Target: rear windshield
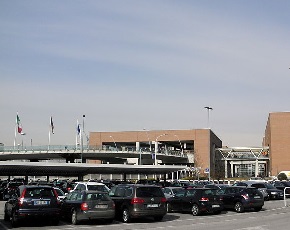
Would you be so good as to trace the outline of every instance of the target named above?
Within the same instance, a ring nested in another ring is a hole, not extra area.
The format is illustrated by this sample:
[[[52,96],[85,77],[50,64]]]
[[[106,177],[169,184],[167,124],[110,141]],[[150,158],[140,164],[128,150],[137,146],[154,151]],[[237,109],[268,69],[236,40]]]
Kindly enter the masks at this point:
[[[110,201],[111,199],[108,194],[101,193],[95,194],[97,193],[88,193],[86,199],[87,200],[95,200],[106,201]]]
[[[88,190],[99,191],[108,192],[108,190],[105,185],[87,185]]]
[[[49,197],[55,197],[55,195],[52,189],[48,188],[27,188],[25,193],[24,198],[32,198]]]
[[[247,192],[249,196],[253,196],[260,195],[260,192],[258,190],[254,189],[246,189],[246,193]]]
[[[162,188],[156,187],[138,187],[136,190],[136,196],[139,197],[163,197],[164,195],[164,194],[161,189]]]

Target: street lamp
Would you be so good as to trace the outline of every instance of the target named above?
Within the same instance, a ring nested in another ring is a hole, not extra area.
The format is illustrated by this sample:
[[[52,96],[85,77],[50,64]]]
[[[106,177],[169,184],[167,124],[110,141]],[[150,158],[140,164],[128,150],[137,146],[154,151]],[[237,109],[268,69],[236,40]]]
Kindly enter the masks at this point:
[[[207,124],[208,128],[210,128],[209,121],[209,111],[214,109],[212,108],[207,106],[203,108],[207,109],[207,114],[208,112],[207,117]]]
[[[154,165],[157,165],[157,159],[158,145],[158,138],[163,137],[161,136],[169,135],[167,134],[162,134],[158,136],[155,141],[155,148],[154,161]]]
[[[208,179],[210,182],[211,167],[211,148],[210,146],[209,153],[209,158],[208,173]],[[214,109],[208,106],[203,108],[207,109],[208,115],[208,128],[210,128],[209,123],[209,111]]]
[[[149,147],[150,153],[152,149],[151,146],[151,142],[149,138],[148,132],[144,127],[143,130],[146,131],[146,133],[148,141],[150,148]]]
[[[183,148],[181,142],[179,138],[175,133],[174,136],[176,136],[179,142],[181,149],[181,153],[183,157]]]
[[[115,141],[113,137],[114,136],[110,136],[110,139],[111,137],[113,141],[115,146],[117,152],[117,146]]]

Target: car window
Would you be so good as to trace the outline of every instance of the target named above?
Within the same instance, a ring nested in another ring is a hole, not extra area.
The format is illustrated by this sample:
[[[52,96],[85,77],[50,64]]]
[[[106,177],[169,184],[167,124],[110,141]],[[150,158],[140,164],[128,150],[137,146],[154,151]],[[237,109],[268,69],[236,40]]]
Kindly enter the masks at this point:
[[[189,197],[195,196],[196,192],[196,190],[190,189],[191,190],[187,190],[186,196]]]
[[[53,190],[49,188],[27,188],[25,193],[24,198],[32,198],[49,197],[55,197]]]
[[[163,197],[164,195],[160,187],[138,187],[136,190],[136,196],[139,197]]]
[[[78,193],[76,192],[72,192],[71,194],[70,192],[67,198],[67,200],[76,200],[77,198]]]
[[[268,189],[277,189],[271,184],[265,183],[265,187]]]
[[[99,194],[94,193],[92,194],[88,193],[86,199],[89,200],[94,200],[107,201],[111,200],[108,194],[99,193]]]
[[[125,196],[128,197],[132,196],[133,192],[133,188],[132,187],[128,187],[125,191]]]
[[[87,185],[88,190],[98,191],[102,191],[107,192],[107,191],[104,185]]]
[[[203,194],[208,195],[215,195],[217,190],[213,189],[208,189],[210,190],[205,190],[204,189]]]
[[[176,192],[175,195],[177,197],[184,197],[186,192],[186,190],[180,190]]]
[[[119,187],[121,188],[116,188],[115,192],[113,196],[118,197],[124,197],[125,193],[125,188],[123,187]]]

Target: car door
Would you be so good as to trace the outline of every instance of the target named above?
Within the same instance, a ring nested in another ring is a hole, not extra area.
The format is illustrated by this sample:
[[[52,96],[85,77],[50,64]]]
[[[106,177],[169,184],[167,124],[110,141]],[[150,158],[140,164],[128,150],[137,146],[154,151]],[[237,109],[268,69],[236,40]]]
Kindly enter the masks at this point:
[[[169,198],[168,201],[170,203],[171,207],[172,210],[177,211],[183,211],[183,204],[185,196],[186,190],[179,190],[181,191],[177,191],[175,195]]]
[[[78,194],[81,192],[71,192],[62,202],[61,208],[62,212],[62,214],[66,216],[70,216],[71,214],[72,209],[74,206],[77,200]]]
[[[186,190],[185,195],[182,199],[181,201],[182,211],[191,211],[193,203],[198,203],[197,198],[198,193],[197,190],[193,189],[188,189],[190,190]]]
[[[235,200],[236,187],[226,187],[228,188],[221,189],[219,192],[219,194],[221,194],[223,200],[224,208],[232,208]]]

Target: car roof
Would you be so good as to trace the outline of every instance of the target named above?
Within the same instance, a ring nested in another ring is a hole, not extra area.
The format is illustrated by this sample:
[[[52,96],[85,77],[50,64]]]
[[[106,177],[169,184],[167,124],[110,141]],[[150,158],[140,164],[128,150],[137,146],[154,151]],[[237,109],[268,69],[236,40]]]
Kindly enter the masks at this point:
[[[106,185],[103,183],[99,182],[95,182],[89,181],[91,182],[76,182],[76,184],[80,184],[93,185]]]

